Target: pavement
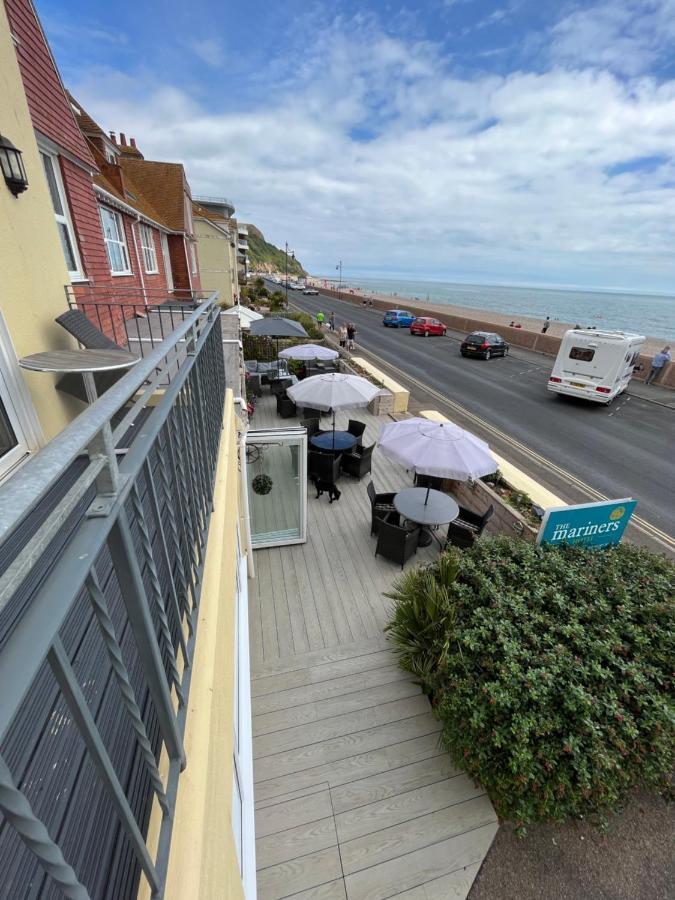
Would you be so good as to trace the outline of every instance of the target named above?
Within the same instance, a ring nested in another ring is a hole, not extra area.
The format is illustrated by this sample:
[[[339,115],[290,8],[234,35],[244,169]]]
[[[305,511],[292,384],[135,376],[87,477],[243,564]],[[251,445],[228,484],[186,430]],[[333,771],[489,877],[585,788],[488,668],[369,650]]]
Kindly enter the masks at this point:
[[[306,296],[295,292],[288,297],[293,305],[312,313],[335,311],[337,324],[349,320],[357,326],[356,354],[364,354],[391,376],[407,385],[422,408],[438,408],[455,421],[487,440],[495,450],[569,503],[628,497],[638,498],[638,506],[629,537],[660,552],[675,552],[675,493],[673,489],[673,447],[675,443],[675,406],[672,391],[636,383],[609,408],[550,393],[545,389],[552,359],[515,347],[507,357],[488,361],[465,359],[459,355],[459,343],[464,335],[449,332],[446,337],[413,337],[408,330],[382,327],[382,312],[324,296]]]

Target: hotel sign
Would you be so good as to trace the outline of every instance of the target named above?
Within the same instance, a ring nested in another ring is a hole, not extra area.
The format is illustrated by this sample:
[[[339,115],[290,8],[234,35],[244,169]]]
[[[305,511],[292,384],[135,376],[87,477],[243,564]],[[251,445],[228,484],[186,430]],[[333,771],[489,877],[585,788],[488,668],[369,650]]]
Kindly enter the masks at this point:
[[[537,542],[555,545],[566,543],[599,547],[619,543],[632,514],[637,504],[635,500],[629,498],[620,500],[599,502],[548,509],[543,518]]]

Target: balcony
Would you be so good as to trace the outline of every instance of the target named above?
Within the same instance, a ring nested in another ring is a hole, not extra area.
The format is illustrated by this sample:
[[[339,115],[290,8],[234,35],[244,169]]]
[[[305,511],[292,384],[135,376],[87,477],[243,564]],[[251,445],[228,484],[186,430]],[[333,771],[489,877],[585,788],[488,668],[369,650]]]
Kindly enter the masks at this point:
[[[248,229],[247,225],[239,223],[238,222],[237,228],[238,234],[240,237],[244,237],[248,236]]]
[[[228,219],[234,215],[235,207],[231,200],[223,197],[203,196],[193,196],[193,200],[206,208],[221,215]]]
[[[240,237],[237,244],[238,250],[239,250],[244,252],[245,254],[248,250],[248,241],[246,240],[242,240]]]
[[[174,814],[183,790],[183,771],[197,773],[204,760],[190,760],[184,741],[188,707],[195,708],[190,685],[204,676],[194,664],[200,619],[211,617],[217,592],[202,591],[209,576],[208,557],[219,559],[223,549],[210,550],[208,543],[214,509],[218,534],[229,511],[237,518],[236,443],[231,392],[226,392],[219,310],[212,299],[190,309],[161,342],[152,336],[143,359],[0,487],[0,676],[3,685],[0,712],[0,860],[6,896],[129,897],[166,894],[171,849],[181,840],[181,820]],[[226,486],[235,484],[235,492],[225,499]],[[217,472],[234,472],[234,483]]]

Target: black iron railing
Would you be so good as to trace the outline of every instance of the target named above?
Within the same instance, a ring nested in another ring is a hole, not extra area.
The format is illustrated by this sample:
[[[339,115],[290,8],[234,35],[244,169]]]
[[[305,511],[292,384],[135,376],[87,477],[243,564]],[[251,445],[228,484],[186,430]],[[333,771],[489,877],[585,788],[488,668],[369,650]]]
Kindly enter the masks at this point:
[[[178,781],[185,762],[183,739],[203,569],[221,427],[225,386],[218,308],[212,299],[193,310],[171,335],[0,488],[0,867],[3,897],[64,895],[71,898],[134,897],[142,871],[155,897],[163,895]],[[144,838],[155,796],[163,813],[157,854],[152,856]],[[169,760],[168,777],[162,778],[158,763],[164,749]],[[186,350],[176,366],[179,344]]]

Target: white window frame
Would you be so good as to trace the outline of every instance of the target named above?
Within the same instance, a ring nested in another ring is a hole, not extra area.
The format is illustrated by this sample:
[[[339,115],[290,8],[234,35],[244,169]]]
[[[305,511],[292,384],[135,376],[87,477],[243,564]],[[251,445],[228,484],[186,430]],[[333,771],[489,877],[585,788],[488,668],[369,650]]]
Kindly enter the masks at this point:
[[[189,241],[191,260],[191,274],[193,275],[197,274],[198,270],[197,256],[196,251],[196,243],[193,241]]]
[[[126,238],[126,232],[124,226],[124,222],[119,212],[103,205],[99,205],[99,212],[103,234],[111,275],[114,277],[132,275],[133,271],[131,268],[130,258]],[[115,270],[113,267],[113,260],[109,248],[111,244],[119,247],[126,268],[122,270]],[[104,213],[110,215],[116,223],[117,238],[107,238],[105,231]]]
[[[13,471],[45,442],[43,433],[27,386],[20,369],[16,353],[2,313],[0,311],[0,398],[18,443],[7,453],[0,457],[0,483],[11,475]]]
[[[40,142],[38,146],[41,157],[48,159],[50,164],[63,213],[60,214],[53,210],[57,226],[64,226],[67,232],[76,267],[74,270],[68,270],[71,282],[82,281],[84,277],[80,255],[63,181],[58,155],[48,149]],[[51,193],[47,182],[47,189],[51,199]],[[59,243],[62,240],[59,235]],[[45,182],[47,178],[45,173]]]
[[[151,227],[141,221],[139,224],[140,238],[145,274],[159,274],[159,269],[153,230]]]

